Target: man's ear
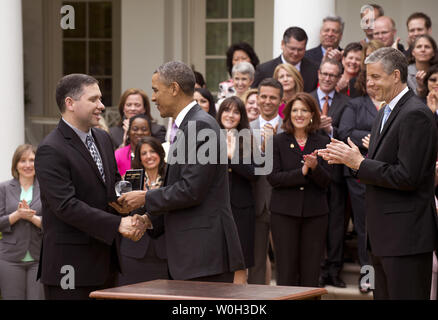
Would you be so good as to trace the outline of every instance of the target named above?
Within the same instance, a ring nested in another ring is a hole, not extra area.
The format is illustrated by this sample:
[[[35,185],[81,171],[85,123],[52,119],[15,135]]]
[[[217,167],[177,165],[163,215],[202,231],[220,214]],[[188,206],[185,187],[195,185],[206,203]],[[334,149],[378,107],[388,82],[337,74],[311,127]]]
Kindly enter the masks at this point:
[[[65,103],[65,109],[70,111],[74,110],[73,109],[74,100],[70,97],[66,97],[64,101]]]
[[[393,73],[394,77],[394,79],[395,79],[397,83],[401,82],[401,75],[400,70],[396,69],[395,69]]]
[[[170,85],[171,94],[174,96],[177,96],[181,90],[181,88],[177,82],[172,82]]]

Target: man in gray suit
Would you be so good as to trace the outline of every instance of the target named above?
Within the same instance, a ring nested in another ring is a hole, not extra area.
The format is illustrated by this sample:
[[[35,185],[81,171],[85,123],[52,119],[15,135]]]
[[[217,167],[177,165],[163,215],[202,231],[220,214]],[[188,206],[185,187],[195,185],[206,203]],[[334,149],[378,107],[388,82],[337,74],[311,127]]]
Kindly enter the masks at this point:
[[[256,218],[254,255],[255,265],[251,268],[249,268],[248,283],[253,284],[266,284],[266,269],[270,227],[270,215],[269,206],[272,188],[267,180],[266,176],[260,176],[254,187],[255,196]],[[263,154],[265,151],[265,142],[275,134],[282,132],[282,118],[278,115],[278,111],[283,95],[283,88],[280,82],[272,78],[266,78],[259,83],[258,90],[257,102],[260,109],[260,117],[250,123],[252,131],[261,130],[260,138],[258,143]],[[253,133],[258,136],[257,132]]]

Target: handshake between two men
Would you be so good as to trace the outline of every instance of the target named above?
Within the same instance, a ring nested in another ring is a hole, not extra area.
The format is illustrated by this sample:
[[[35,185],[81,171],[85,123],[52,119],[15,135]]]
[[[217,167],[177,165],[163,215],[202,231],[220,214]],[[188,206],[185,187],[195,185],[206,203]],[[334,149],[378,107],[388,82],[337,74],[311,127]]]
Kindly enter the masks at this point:
[[[119,228],[119,232],[125,237],[130,239],[136,241],[140,240],[146,231],[148,229],[152,229],[152,224],[149,218],[146,214],[141,215],[137,214],[132,215],[134,216],[126,216],[122,218]],[[145,196],[147,191],[133,191],[126,193],[122,194],[117,200],[117,202],[113,202],[109,203],[113,208],[123,215],[127,215],[134,210],[144,206],[145,202]]]

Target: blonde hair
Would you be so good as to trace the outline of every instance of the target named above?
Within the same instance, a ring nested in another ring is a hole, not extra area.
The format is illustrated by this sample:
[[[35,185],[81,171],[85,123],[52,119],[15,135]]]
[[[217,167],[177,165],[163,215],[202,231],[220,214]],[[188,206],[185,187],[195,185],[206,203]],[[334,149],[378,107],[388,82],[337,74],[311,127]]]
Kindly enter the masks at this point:
[[[277,81],[278,79],[278,74],[281,68],[282,69],[283,69],[291,75],[294,80],[295,84],[294,93],[302,92],[304,88],[304,82],[302,77],[298,70],[292,65],[291,64],[285,63],[286,64],[281,64],[276,67],[273,76]]]
[[[257,96],[258,92],[258,89],[254,88],[252,89],[250,89],[246,91],[242,97],[242,100],[246,106],[246,104],[248,99],[251,95],[256,94]]]

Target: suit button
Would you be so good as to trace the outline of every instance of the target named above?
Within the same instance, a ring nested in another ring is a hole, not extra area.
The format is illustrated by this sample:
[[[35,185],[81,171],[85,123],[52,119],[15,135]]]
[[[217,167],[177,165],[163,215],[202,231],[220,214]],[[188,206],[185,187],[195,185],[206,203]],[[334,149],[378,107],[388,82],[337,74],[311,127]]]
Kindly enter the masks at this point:
[[[231,174],[232,170],[231,167],[230,169],[229,167],[228,172],[230,172]]]
[[[300,190],[303,191],[304,189],[304,187],[300,187]]]

